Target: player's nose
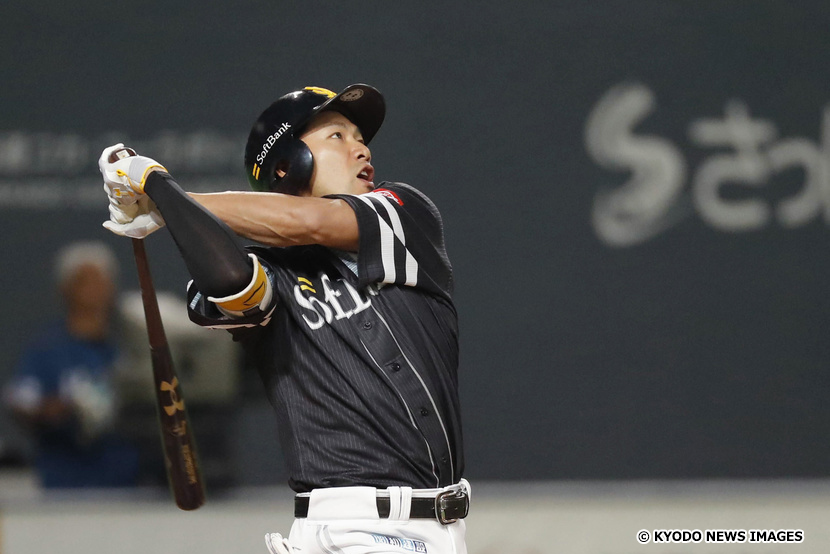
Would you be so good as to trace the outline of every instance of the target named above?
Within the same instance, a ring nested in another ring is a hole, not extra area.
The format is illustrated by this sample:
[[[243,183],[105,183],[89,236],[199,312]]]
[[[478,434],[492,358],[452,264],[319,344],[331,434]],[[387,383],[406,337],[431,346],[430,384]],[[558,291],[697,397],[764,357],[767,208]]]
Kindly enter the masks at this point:
[[[361,142],[357,142],[354,151],[355,157],[359,160],[371,161],[371,153],[370,149],[366,145]]]

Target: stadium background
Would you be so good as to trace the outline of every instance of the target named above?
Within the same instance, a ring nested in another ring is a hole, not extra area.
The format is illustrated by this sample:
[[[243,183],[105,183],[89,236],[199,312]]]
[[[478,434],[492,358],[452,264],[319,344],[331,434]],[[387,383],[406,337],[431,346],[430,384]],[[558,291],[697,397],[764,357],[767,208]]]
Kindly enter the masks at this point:
[[[388,98],[388,118],[372,148],[379,179],[407,181],[427,192],[441,209],[455,272],[462,345],[460,373],[469,479],[520,490],[528,484],[698,482],[814,483],[820,490],[828,473],[830,414],[828,262],[830,207],[830,82],[826,61],[830,8],[818,1],[692,2],[629,1],[579,2],[272,2],[244,0],[228,4],[140,1],[121,6],[95,0],[76,5],[45,0],[3,5],[0,78],[0,251],[4,314],[0,322],[0,380],[6,380],[26,339],[57,311],[49,263],[60,246],[73,239],[101,239],[113,245],[121,258],[123,290],[136,288],[129,246],[99,227],[107,212],[95,161],[102,147],[121,140],[162,161],[188,190],[245,189],[240,153],[250,124],[278,93],[311,84],[336,89],[355,81],[373,84]],[[282,486],[284,476],[268,407],[250,373],[240,370],[233,398],[194,397],[194,427],[212,430],[202,441],[219,489]],[[187,276],[169,237],[160,232],[147,240],[158,288],[182,295]],[[27,446],[5,415],[0,420],[0,439],[7,455]],[[626,551],[635,551],[634,530],[625,539]]]

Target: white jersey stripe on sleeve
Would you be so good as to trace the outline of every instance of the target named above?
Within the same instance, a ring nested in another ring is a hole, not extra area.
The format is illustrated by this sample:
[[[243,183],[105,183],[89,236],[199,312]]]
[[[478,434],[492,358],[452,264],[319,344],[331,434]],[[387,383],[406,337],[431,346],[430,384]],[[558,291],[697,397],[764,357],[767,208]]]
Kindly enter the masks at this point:
[[[405,262],[405,285],[412,286],[417,285],[418,264],[414,257],[406,246],[406,238],[400,218],[397,212],[391,203],[391,200],[384,196],[380,195],[374,195],[385,208],[390,219],[395,236],[399,239],[404,246]]]
[[[385,220],[378,215],[378,221],[380,233],[380,241],[381,257],[384,273],[383,283],[394,283],[397,278],[394,260],[394,233]],[[377,209],[369,198],[364,198],[364,195],[355,196],[365,203],[377,213]]]

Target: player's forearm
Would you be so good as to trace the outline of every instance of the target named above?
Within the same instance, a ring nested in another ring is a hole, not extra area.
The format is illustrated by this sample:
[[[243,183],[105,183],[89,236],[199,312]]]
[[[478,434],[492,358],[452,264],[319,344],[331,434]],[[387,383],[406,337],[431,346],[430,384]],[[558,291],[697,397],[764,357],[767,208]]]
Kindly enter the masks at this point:
[[[220,193],[191,194],[192,198],[228,225],[235,233],[267,245],[281,247],[308,244],[317,244],[352,251],[357,251],[358,237],[357,221],[353,210],[341,200],[324,198],[300,197],[275,193],[265,193],[233,191]]]
[[[280,247],[305,244],[305,225],[296,207],[295,197],[277,198],[277,195],[269,193],[235,192],[205,193],[201,194],[189,193],[192,198],[228,225],[236,234],[268,245]]]
[[[250,282],[254,271],[247,254],[232,231],[219,219],[189,197],[168,174],[156,172],[148,176],[145,191],[157,205],[198,289],[209,296],[222,297],[240,292]]]

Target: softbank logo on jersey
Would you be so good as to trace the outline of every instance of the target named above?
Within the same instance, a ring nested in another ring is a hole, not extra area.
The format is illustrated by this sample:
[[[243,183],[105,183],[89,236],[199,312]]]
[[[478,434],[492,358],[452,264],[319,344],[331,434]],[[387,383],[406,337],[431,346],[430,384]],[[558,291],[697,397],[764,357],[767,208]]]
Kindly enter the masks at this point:
[[[585,138],[588,153],[602,167],[619,175],[630,174],[622,185],[600,189],[595,196],[591,218],[597,236],[609,246],[624,247],[645,242],[686,218],[697,216],[708,226],[724,232],[749,232],[773,225],[791,229],[806,225],[820,216],[830,223],[830,109],[826,106],[822,116],[821,145],[802,137],[779,138],[775,123],[767,119],[752,116],[746,103],[738,99],[726,101],[723,117],[700,117],[690,122],[687,130],[690,141],[706,154],[691,172],[679,146],[667,139],[634,131],[656,107],[655,94],[647,87],[636,82],[611,87],[593,108],[586,123]],[[700,158],[700,152],[689,152],[694,159]]]
[[[327,275],[322,275],[321,280],[323,295],[323,301],[316,296],[305,296],[302,291],[306,291],[316,294],[318,289],[308,278],[298,278],[298,283],[294,288],[294,298],[298,305],[304,309],[303,319],[310,329],[315,330],[336,320],[347,319],[371,306],[371,300],[357,291],[353,286],[343,279],[339,279],[333,283]]]

